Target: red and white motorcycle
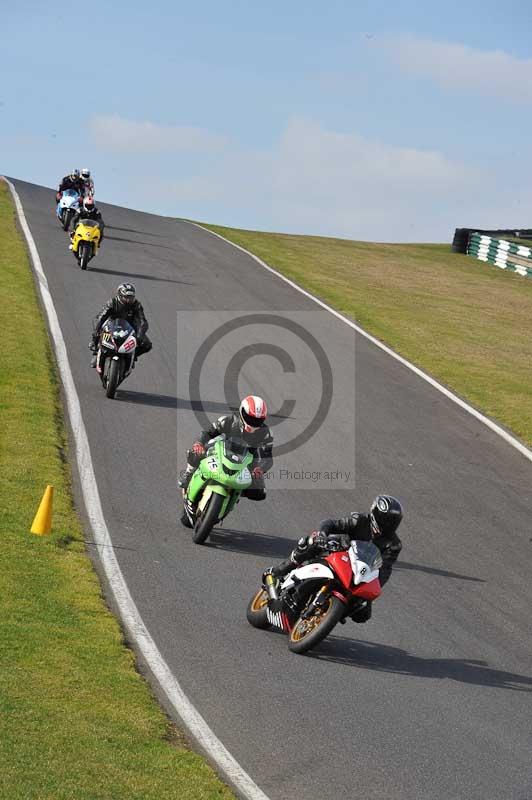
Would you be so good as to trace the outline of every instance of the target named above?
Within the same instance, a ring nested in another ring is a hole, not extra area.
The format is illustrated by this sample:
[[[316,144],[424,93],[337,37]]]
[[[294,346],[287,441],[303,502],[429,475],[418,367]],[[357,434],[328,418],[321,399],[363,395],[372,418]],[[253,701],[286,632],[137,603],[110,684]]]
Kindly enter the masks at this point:
[[[349,548],[330,553],[322,557],[315,557],[307,563],[292,570],[280,584],[272,575],[266,574],[265,584],[252,598],[247,609],[247,620],[256,628],[277,628],[288,634],[288,647],[293,652],[301,654],[311,649],[328,635],[338,623],[355,614],[380,596],[379,569],[382,565],[381,553],[373,542],[353,540]]]

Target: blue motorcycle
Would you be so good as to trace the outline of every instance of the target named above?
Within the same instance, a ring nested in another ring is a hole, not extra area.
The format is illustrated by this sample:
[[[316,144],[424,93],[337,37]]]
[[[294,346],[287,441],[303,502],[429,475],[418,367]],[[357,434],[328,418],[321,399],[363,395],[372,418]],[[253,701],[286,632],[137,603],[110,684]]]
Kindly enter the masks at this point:
[[[56,214],[60,223],[65,231],[69,231],[71,221],[74,216],[80,209],[80,194],[72,189],[68,189],[62,192],[62,195],[57,205]]]

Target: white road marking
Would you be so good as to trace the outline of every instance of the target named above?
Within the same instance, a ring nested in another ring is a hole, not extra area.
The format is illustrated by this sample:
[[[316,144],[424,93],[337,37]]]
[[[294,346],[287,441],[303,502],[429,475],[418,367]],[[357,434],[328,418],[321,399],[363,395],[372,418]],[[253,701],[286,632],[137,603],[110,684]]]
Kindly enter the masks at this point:
[[[300,286],[267,264],[251,252],[227,239],[221,235],[197,223],[181,220],[188,224],[193,225],[222,240],[241,251],[257,262],[262,267],[272,273],[299,292],[328,311],[361,335],[416,374],[466,411],[476,418],[501,437],[530,461],[532,461],[532,451],[515,437],[506,431],[499,425],[484,415],[427,374],[377,339],[355,323],[315,296],[305,290]]]
[[[122,621],[175,710],[190,733],[224,776],[246,800],[269,800],[224,746],[189,700],[163,658],[145,625],[132,598],[116,557],[101,505],[85,427],[83,422],[78,396],[69,364],[66,347],[43,267],[20,200],[13,184],[4,177],[13,197],[22,229],[28,245],[46,313],[67,402],[67,407],[74,436],[77,462],[85,504],[101,562],[118,607]]]

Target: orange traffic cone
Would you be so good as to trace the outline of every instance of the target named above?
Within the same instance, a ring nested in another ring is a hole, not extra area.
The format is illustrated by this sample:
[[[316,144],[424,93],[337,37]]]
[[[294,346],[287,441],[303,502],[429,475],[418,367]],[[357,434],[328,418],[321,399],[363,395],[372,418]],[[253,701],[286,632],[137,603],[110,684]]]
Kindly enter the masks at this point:
[[[51,484],[47,486],[32,524],[30,533],[38,535],[43,535],[50,534],[51,530],[53,495],[54,488]]]

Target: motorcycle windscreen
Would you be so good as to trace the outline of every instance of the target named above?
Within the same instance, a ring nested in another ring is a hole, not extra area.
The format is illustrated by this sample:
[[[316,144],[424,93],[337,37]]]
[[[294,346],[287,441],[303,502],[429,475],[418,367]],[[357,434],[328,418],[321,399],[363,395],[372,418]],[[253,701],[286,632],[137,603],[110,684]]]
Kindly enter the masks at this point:
[[[379,550],[374,543],[370,541],[352,540],[348,552],[351,565],[353,572],[353,582],[356,586],[362,582],[366,582],[377,576],[379,570],[382,565],[382,556]],[[370,573],[376,573],[374,576]]]
[[[244,441],[238,438],[233,437],[226,440],[225,445],[226,454],[230,457],[231,454],[234,454],[240,457],[238,461],[242,461],[248,452],[248,447]]]
[[[128,335],[134,334],[134,329],[126,319],[109,317],[104,323],[102,330],[109,332],[114,336],[121,339],[125,339]]]

